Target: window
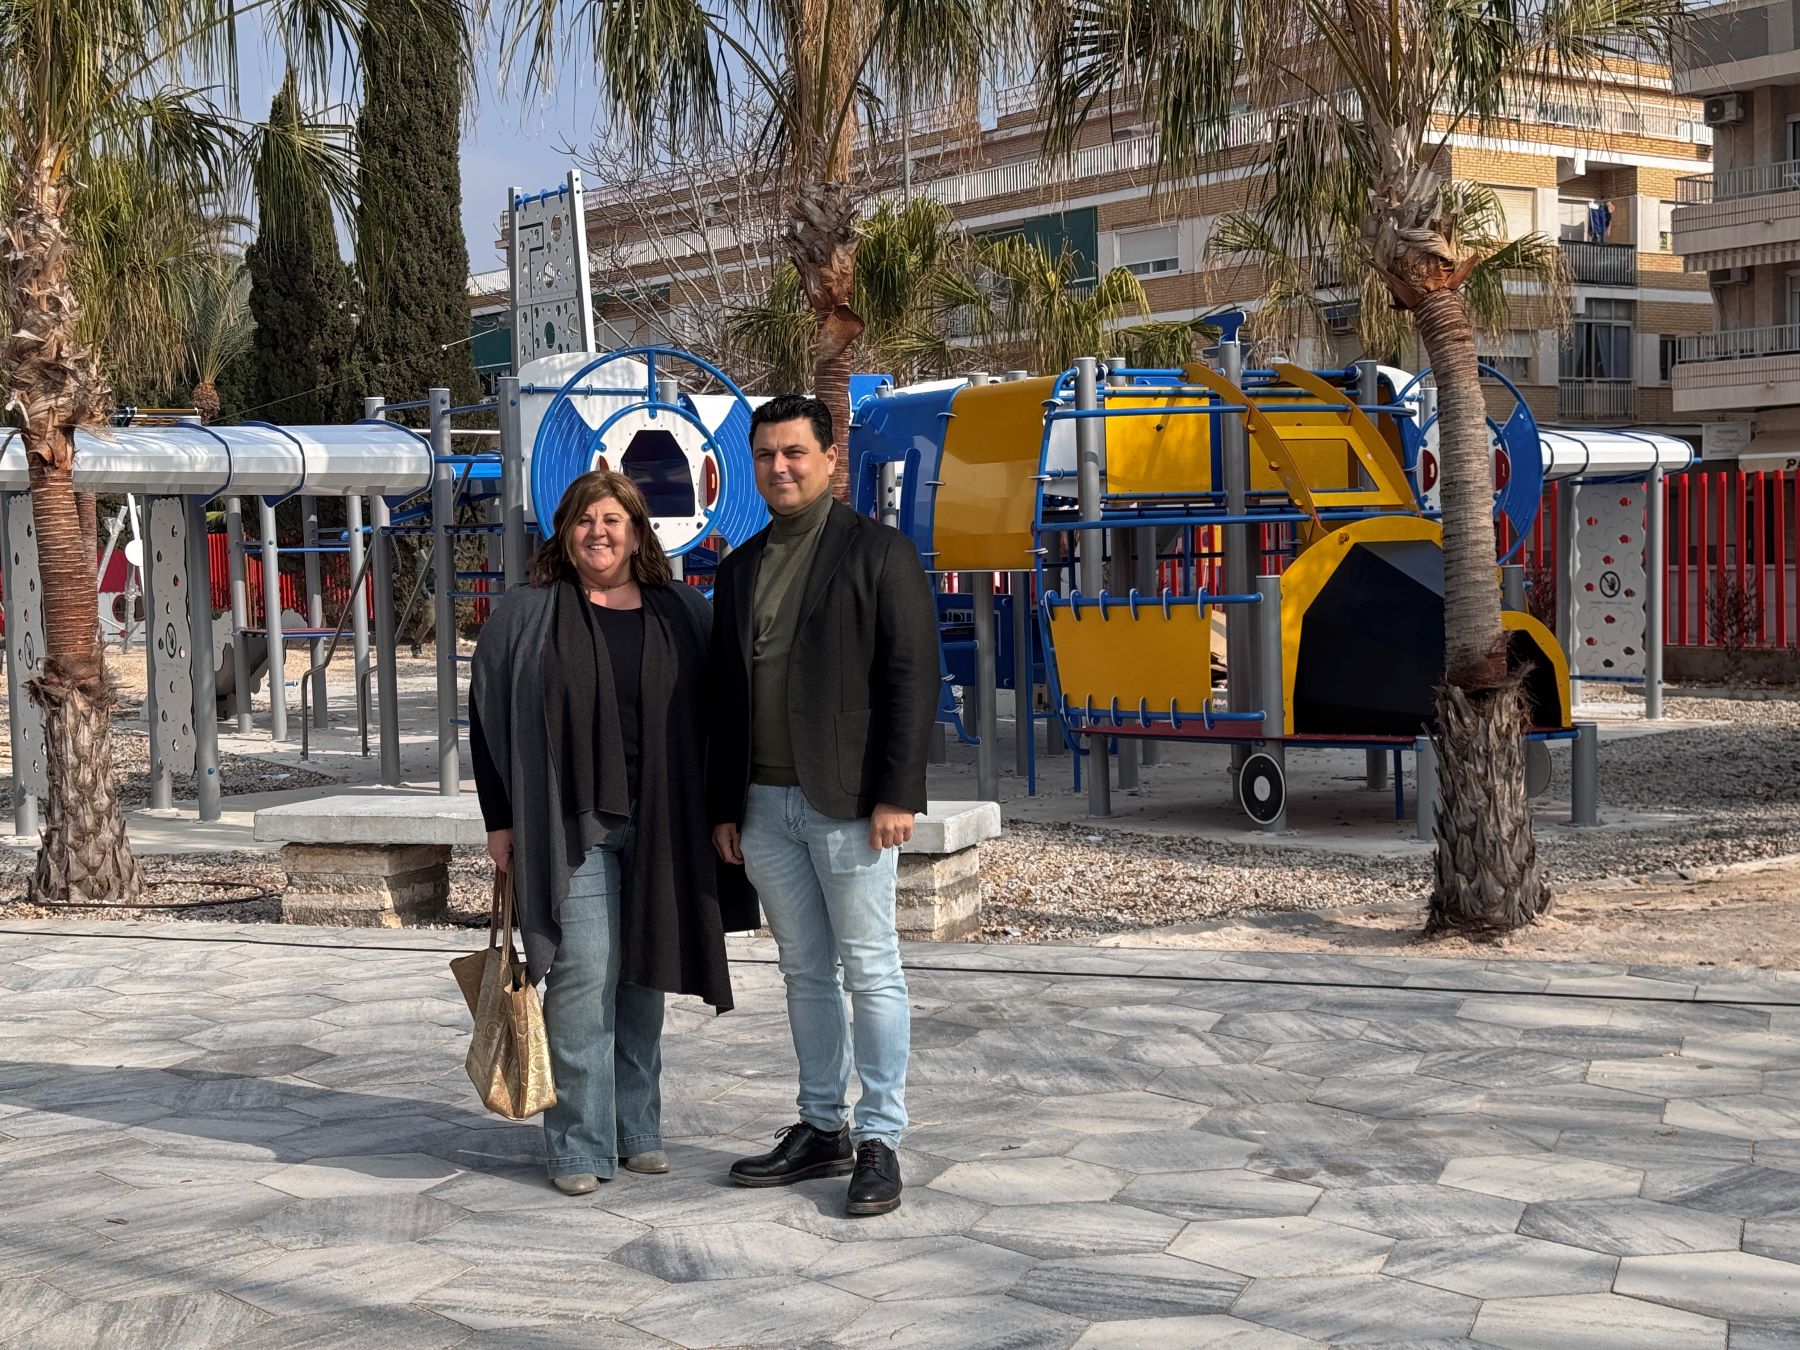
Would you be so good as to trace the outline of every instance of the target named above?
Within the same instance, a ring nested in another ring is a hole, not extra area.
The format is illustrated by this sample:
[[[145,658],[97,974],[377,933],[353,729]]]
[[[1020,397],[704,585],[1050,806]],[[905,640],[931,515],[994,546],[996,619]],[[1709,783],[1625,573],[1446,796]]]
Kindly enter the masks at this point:
[[[1478,360],[1516,384],[1530,383],[1536,335],[1528,330],[1513,330],[1497,337],[1477,337]]]
[[[1672,217],[1676,203],[1661,200],[1657,206],[1658,250],[1664,253],[1672,253]]]
[[[1584,241],[1587,237],[1588,215],[1587,202],[1567,199],[1558,199],[1558,237],[1563,240]]]
[[[1177,226],[1169,225],[1121,231],[1116,235],[1119,264],[1140,278],[1180,270],[1178,234]]]
[[[1678,337],[1669,335],[1658,336],[1658,382],[1664,384],[1670,383],[1672,370],[1677,360]]]
[[[1531,233],[1534,227],[1535,193],[1529,189],[1491,186],[1487,189],[1493,193],[1501,212],[1500,230],[1503,239],[1511,241]]]
[[[1568,342],[1563,346],[1559,361],[1559,375],[1562,380],[1602,381],[1629,381],[1632,376],[1632,347],[1634,336],[1635,303],[1630,301],[1596,299],[1589,301],[1583,314],[1574,321]]]

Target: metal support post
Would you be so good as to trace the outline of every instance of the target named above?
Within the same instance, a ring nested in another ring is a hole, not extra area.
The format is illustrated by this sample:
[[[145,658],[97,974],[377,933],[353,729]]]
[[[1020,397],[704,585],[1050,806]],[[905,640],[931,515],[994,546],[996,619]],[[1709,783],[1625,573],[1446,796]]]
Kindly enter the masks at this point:
[[[217,701],[213,639],[213,616],[209,580],[210,559],[208,551],[205,499],[191,495],[184,500],[187,518],[189,646],[195,740],[195,777],[198,817],[201,822],[217,821],[221,816]]]
[[[304,556],[304,572],[307,595],[306,623],[309,628],[316,631],[325,627],[325,618],[322,585],[322,558],[316,550],[320,544],[318,499],[310,494],[301,497],[304,524],[302,541],[308,550]],[[310,665],[315,668],[311,692],[312,724],[315,728],[323,728],[329,725],[327,702],[327,676],[325,670],[317,668],[326,649],[325,640],[315,637],[309,641]]]
[[[172,586],[170,573],[178,574],[186,569],[187,559],[164,558],[160,548],[147,541],[142,553],[146,623],[145,651],[147,667],[144,713],[148,736],[150,809],[167,811],[173,807],[173,770],[168,761],[167,736],[161,725],[162,702],[159,687],[166,672],[162,667],[164,661],[174,662],[174,650],[164,651],[164,644],[158,633],[157,605],[164,591]],[[153,541],[156,533],[156,498],[150,497],[144,502],[150,537]],[[177,721],[180,715],[170,708]]]
[[[1133,537],[1133,586],[1144,596],[1153,596],[1161,593],[1158,585],[1157,532],[1153,526],[1135,531]],[[1144,739],[1139,746],[1140,763],[1145,767],[1160,763],[1161,743],[1153,739]]]
[[[386,499],[378,493],[370,498],[371,547],[374,553],[371,566],[375,614],[375,646],[374,653],[379,740],[378,753],[380,782],[386,786],[398,786],[401,781],[399,746],[394,589],[390,509]],[[384,401],[379,395],[364,398],[363,413],[365,418],[383,418]],[[507,405],[502,403],[503,418]]]
[[[991,572],[976,572],[970,575],[976,648],[976,714],[979,743],[977,747],[977,799],[987,801],[998,801],[997,688],[997,631],[994,592],[995,575]]]
[[[270,689],[271,740],[284,742],[288,737],[285,679],[285,650],[282,632],[282,610],[279,571],[279,549],[275,510],[266,498],[258,498],[262,549],[261,554],[264,616]]]
[[[3,572],[0,595],[5,614],[16,616],[7,627],[4,640],[7,650],[5,672],[8,708],[17,711],[27,696],[23,688],[30,673],[22,669],[20,647],[23,643],[24,626],[16,618],[21,612],[16,593],[16,580],[13,568],[13,545],[7,524],[11,494],[0,494],[0,568]],[[38,752],[38,748],[25,743],[29,733],[26,719],[14,711],[9,718],[9,726],[13,787],[12,796],[14,835],[23,839],[39,835],[37,795],[26,785],[22,767]]]
[[[1009,577],[1015,720],[1015,771],[1022,779],[1030,773],[1032,762],[1035,699],[1030,634],[1031,572],[1015,571]]]
[[[1227,654],[1227,684],[1231,709],[1235,711],[1249,707],[1249,690],[1256,686],[1253,617],[1246,605],[1226,606]],[[1221,430],[1221,473],[1228,515],[1241,518],[1246,511],[1250,478],[1249,448],[1245,424],[1241,416],[1226,414],[1218,418]],[[1253,549],[1252,526],[1242,523],[1222,526],[1226,592],[1237,594],[1247,593],[1258,570]],[[1220,344],[1221,374],[1235,386],[1243,380],[1243,346],[1235,341]],[[1232,746],[1231,765],[1235,774],[1248,752],[1246,746]]]
[[[505,586],[509,589],[524,583],[528,564],[528,546],[525,504],[526,494],[519,385],[518,376],[503,376],[497,380],[496,391],[501,433],[502,481],[503,565]]]
[[[1570,673],[1569,690],[1571,709],[1581,703],[1581,686],[1577,676],[1578,660],[1575,634],[1572,627],[1574,543],[1576,528],[1576,483],[1567,483],[1558,495],[1557,518],[1556,522],[1560,556],[1556,560],[1556,636],[1563,649]]]
[[[1285,698],[1281,617],[1282,599],[1282,582],[1279,575],[1260,575],[1255,586],[1262,599],[1255,616],[1259,642],[1260,699],[1264,716],[1262,750],[1281,767],[1283,780],[1280,809],[1274,817],[1261,825],[1265,832],[1276,833],[1287,830],[1284,745],[1280,739],[1285,730]]]
[[[1664,471],[1659,464],[1650,470],[1646,487],[1645,686],[1645,720],[1660,720],[1663,715],[1664,601],[1667,572],[1665,537]]]
[[[1083,521],[1099,520],[1102,513],[1101,500],[1104,447],[1101,424],[1098,418],[1086,417],[1076,421],[1079,513]],[[1089,736],[1088,793],[1090,816],[1102,817],[1111,815],[1111,781],[1107,737],[1096,733]],[[1085,596],[1098,596],[1104,588],[1103,557],[1103,530],[1082,530],[1078,558],[1078,588]],[[1078,410],[1089,411],[1099,408],[1099,361],[1093,357],[1078,357],[1075,361],[1075,405]]]
[[[1365,750],[1365,787],[1372,791],[1386,791],[1389,786],[1387,752],[1379,749]]]
[[[226,521],[227,526],[228,573],[230,582],[234,701],[236,730],[241,736],[252,732],[251,664],[245,631],[248,625],[247,562],[244,550],[242,498],[234,496],[227,499]]]
[[[452,466],[444,461],[450,452],[449,389],[439,387],[429,389],[430,435],[434,458],[432,485],[432,556],[435,608],[436,690],[439,793],[443,796],[458,795],[460,775],[458,732],[455,721],[458,705],[456,662],[454,537],[449,532],[455,514],[455,478]]]
[[[1575,722],[1574,727],[1576,734],[1572,748],[1571,777],[1571,825],[1590,827],[1600,824],[1598,809],[1598,728],[1594,722]]]
[[[1522,612],[1526,610],[1526,590],[1524,568],[1518,564],[1505,564],[1500,567],[1500,575],[1503,607],[1509,611]]]
[[[356,697],[359,726],[367,734],[367,677],[370,659],[368,619],[367,580],[362,571],[366,553],[364,531],[363,500],[358,494],[345,498],[348,547],[348,565],[351,578],[363,577],[363,583],[351,598],[352,611],[351,615]]]
[[[875,500],[875,513],[879,523],[898,529],[899,483],[899,465],[890,461],[879,464],[876,469]],[[876,396],[884,398],[893,395],[893,385],[883,382],[876,389]]]
[[[1415,742],[1417,781],[1415,796],[1415,832],[1418,839],[1427,842],[1434,842],[1438,800],[1436,756],[1434,743],[1429,736],[1419,736]]]

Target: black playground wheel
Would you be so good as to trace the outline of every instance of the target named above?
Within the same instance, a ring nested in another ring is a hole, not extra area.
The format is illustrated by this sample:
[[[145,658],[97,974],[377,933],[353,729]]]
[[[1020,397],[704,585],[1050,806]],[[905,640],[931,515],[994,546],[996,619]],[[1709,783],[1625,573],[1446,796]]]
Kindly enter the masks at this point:
[[[1240,804],[1249,816],[1259,824],[1269,824],[1279,818],[1285,806],[1285,777],[1282,766],[1272,755],[1260,751],[1250,755],[1244,762],[1239,772],[1238,789]]]

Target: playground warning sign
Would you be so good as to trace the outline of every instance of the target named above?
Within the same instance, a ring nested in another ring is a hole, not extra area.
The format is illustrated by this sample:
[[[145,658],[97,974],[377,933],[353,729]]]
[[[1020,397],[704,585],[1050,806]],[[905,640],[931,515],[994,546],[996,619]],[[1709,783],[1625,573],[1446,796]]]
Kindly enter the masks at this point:
[[[1574,523],[1570,621],[1572,678],[1641,678],[1645,672],[1645,487],[1641,484],[1578,484],[1572,486]]]

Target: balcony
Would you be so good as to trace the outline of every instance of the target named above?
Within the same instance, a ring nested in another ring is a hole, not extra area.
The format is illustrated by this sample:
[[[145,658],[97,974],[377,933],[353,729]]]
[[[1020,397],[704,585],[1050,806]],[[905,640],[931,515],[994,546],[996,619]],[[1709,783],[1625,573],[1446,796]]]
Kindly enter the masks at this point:
[[[1679,20],[1673,54],[1673,81],[1677,93],[1700,97],[1770,84],[1782,84],[1800,70],[1800,58],[1789,0],[1771,0],[1767,3],[1742,3],[1695,6]]]
[[[1564,379],[1559,380],[1559,420],[1566,422],[1593,423],[1620,425],[1632,422],[1636,415],[1636,385],[1629,379]]]
[[[1636,249],[1634,245],[1597,243],[1563,239],[1560,243],[1573,280],[1578,283],[1635,288],[1637,284],[1637,266]]]
[[[1677,342],[1677,362],[1671,374],[1674,413],[1744,410],[1800,404],[1800,323],[1756,328],[1729,330],[1683,337]]]

